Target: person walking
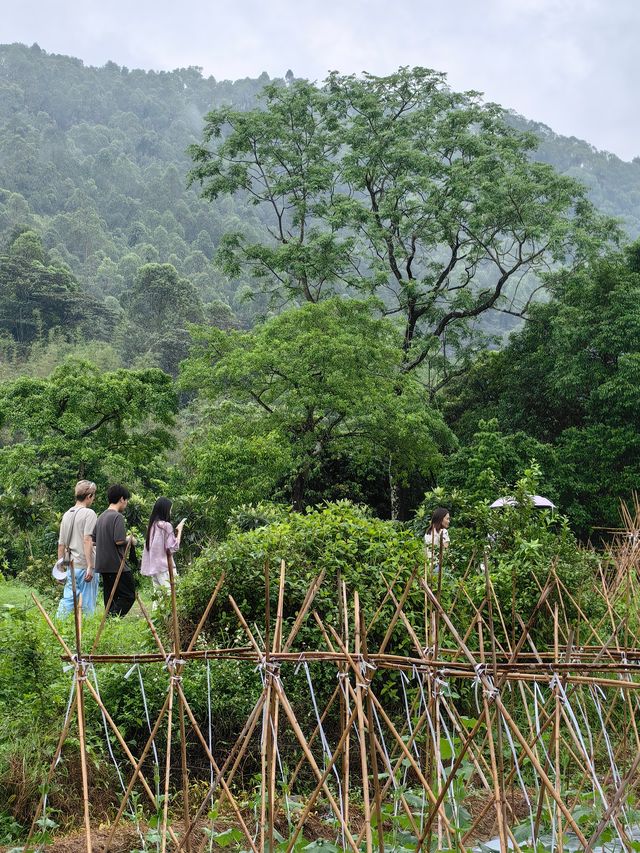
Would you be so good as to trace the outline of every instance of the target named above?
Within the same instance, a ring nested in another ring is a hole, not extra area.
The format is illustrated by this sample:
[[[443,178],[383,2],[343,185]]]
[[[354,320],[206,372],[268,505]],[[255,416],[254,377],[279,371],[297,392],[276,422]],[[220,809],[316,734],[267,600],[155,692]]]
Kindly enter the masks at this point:
[[[440,553],[449,547],[450,540],[448,530],[450,523],[450,513],[448,509],[443,507],[439,507],[434,510],[431,519],[431,523],[424,536],[426,554],[429,561],[435,572],[439,571]]]
[[[74,573],[77,598],[81,598],[82,613],[91,616],[95,610],[98,587],[98,579],[94,572],[94,560],[93,535],[97,519],[95,511],[91,508],[96,496],[96,483],[86,480],[77,481],[74,492],[76,504],[64,513],[60,525],[58,543],[58,562],[61,566],[64,559],[70,560],[66,575],[66,580],[62,596],[56,614],[58,618],[63,618],[74,611],[74,601],[72,572]]]
[[[171,513],[172,501],[165,497],[160,497],[156,501],[152,510],[147,529],[141,562],[141,574],[152,578],[154,590],[170,590],[169,561],[171,559],[174,578],[176,577],[175,564],[172,559],[172,555],[179,549],[185,520],[181,520],[176,527],[175,533],[171,521]]]
[[[107,616],[126,616],[135,601],[135,587],[130,566],[125,559],[128,546],[132,547],[135,543],[134,536],[127,536],[124,518],[122,514],[128,503],[130,496],[129,490],[120,484],[115,484],[109,487],[107,494],[109,506],[97,519],[94,532],[96,551],[95,569],[102,576],[103,598],[106,609],[113,592],[113,596]],[[116,580],[122,565],[122,571],[116,585]]]

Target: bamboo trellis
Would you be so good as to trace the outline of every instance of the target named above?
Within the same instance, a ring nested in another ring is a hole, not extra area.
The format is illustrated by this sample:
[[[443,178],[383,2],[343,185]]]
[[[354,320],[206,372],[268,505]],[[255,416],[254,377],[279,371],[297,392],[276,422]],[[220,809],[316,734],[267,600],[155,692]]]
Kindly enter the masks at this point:
[[[442,607],[439,582],[419,567],[404,580],[385,581],[386,593],[376,612],[367,618],[357,591],[340,582],[336,592],[340,613],[339,625],[331,624],[313,607],[324,575],[314,578],[294,619],[284,619],[287,570],[282,562],[276,585],[265,571],[265,620],[260,632],[253,630],[232,596],[227,597],[247,641],[240,647],[201,649],[196,644],[226,580],[221,576],[190,642],[181,642],[175,584],[171,574],[171,648],[166,648],[142,602],[138,602],[158,651],[138,655],[97,653],[103,622],[90,651],[84,652],[79,600],[75,616],[75,648],[71,648],[36,598],[36,603],[60,644],[64,661],[73,667],[73,696],[45,784],[50,785],[72,723],[76,719],[81,763],[86,851],[92,851],[91,805],[85,732],[85,701],[97,703],[121,760],[131,768],[104,850],[110,850],[133,791],[142,791],[151,809],[161,814],[159,850],[193,851],[211,848],[205,829],[211,804],[222,805],[240,836],[236,850],[298,850],[311,817],[324,809],[326,834],[339,850],[477,850],[480,839],[495,833],[502,851],[595,849],[607,839],[607,850],[637,850],[640,816],[634,802],[640,767],[640,639],[638,570],[640,555],[640,507],[636,501],[610,555],[613,573],[601,570],[592,588],[605,614],[593,625],[552,566],[540,588],[537,602],[525,622],[516,611],[504,614],[492,584],[486,556],[481,565],[485,599],[475,607],[460,589],[471,622],[456,624],[456,608]],[[262,688],[243,728],[225,756],[215,755],[191,706],[183,680],[185,669],[230,659],[258,670]],[[142,750],[134,754],[89,675],[114,662],[164,668],[168,691]],[[249,753],[259,757],[260,783],[255,813],[238,797],[238,771]],[[211,768],[210,786],[196,804],[187,753],[187,738],[198,744]],[[148,782],[148,761],[160,731],[166,737],[160,790]],[[308,681],[311,711],[303,714],[290,697],[290,684]],[[315,691],[313,671],[336,671],[333,690]],[[174,730],[179,730],[181,782],[176,792],[172,770]],[[312,650],[297,642],[302,626],[313,625],[321,642]],[[536,647],[536,626],[543,617],[554,633],[544,648]],[[47,799],[42,795],[25,850],[36,850],[36,829]],[[474,718],[462,715],[458,692],[475,711]],[[383,688],[392,682],[401,698],[387,701]],[[471,816],[463,814],[464,801],[472,795],[477,807]],[[281,753],[284,744],[294,769],[284,769]],[[424,612],[407,605],[419,596]],[[401,654],[388,650],[398,646],[411,649]],[[330,698],[319,705],[318,692]],[[383,639],[372,648],[373,635]]]

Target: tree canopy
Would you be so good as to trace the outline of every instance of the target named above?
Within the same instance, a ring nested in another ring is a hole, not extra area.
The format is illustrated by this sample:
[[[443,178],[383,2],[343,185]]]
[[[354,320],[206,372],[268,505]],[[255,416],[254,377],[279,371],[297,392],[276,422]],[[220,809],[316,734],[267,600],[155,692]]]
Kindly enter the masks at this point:
[[[635,345],[637,252],[597,260],[616,230],[594,211],[587,198],[607,214],[622,214],[632,234],[639,229],[640,162],[626,163],[485,102],[477,92],[453,92],[437,71],[405,68],[383,77],[331,74],[320,87],[296,78],[217,81],[192,68],[157,74],[108,64],[99,69],[22,44],[0,47],[0,373],[4,424],[0,436],[4,497],[20,517],[41,517],[39,508],[83,470],[94,479],[131,478],[146,493],[162,486],[214,508],[219,532],[236,505],[268,499],[299,506],[346,498],[367,504],[381,515],[409,516],[433,483],[463,489],[480,500],[539,461],[545,489],[566,509],[582,534],[617,519],[617,501],[635,485],[638,370]],[[80,433],[109,413],[110,377],[116,377],[115,400],[129,379],[147,389],[127,422],[110,421],[81,440]],[[83,399],[74,428],[47,395],[76,380]],[[185,368],[175,426],[162,418],[176,407],[172,382],[196,342]],[[58,368],[67,357],[93,363],[82,370]],[[530,317],[507,344],[506,332],[523,322],[511,314]],[[161,451],[174,436],[177,450],[166,460]],[[538,287],[547,305],[532,308]]]
[[[396,331],[389,321],[372,317],[367,303],[336,298],[284,312],[250,332],[224,332],[214,329],[201,330],[196,337],[196,350],[183,366],[182,387],[200,389],[215,405],[208,411],[214,423],[229,419],[249,425],[249,436],[243,431],[227,431],[232,442],[274,441],[282,448],[279,458],[291,468],[278,472],[295,507],[302,508],[310,481],[319,476],[330,459],[343,454],[351,459],[351,465],[373,466],[403,481],[419,475],[432,477],[440,461],[440,452],[454,441],[437,411],[430,406],[416,380],[398,368],[399,350]],[[212,470],[207,471],[216,489],[223,487]],[[199,476],[204,475],[203,456],[197,455]]]
[[[436,392],[486,338],[477,319],[491,311],[526,312],[534,285],[524,277],[569,259],[575,265],[591,255],[616,228],[598,215],[587,201],[583,185],[530,158],[536,137],[512,129],[499,106],[483,103],[477,92],[457,93],[449,89],[442,74],[416,67],[384,77],[331,75],[320,88],[303,81],[265,87],[260,108],[245,112],[226,105],[207,114],[203,144],[190,147],[194,163],[190,178],[201,183],[203,196],[212,200],[236,194],[262,208],[263,232],[259,241],[238,230],[225,233],[218,256],[230,276],[247,269],[273,297],[315,302],[343,289],[379,295],[388,314],[400,318],[403,328],[402,362],[404,370],[426,367],[429,389]]]
[[[61,365],[46,380],[24,377],[0,385],[0,419],[4,440],[0,453],[0,479],[7,486],[29,491],[44,486],[54,507],[67,507],[70,482],[84,478],[95,480],[103,490],[109,482],[125,480],[147,480],[154,475],[153,464],[174,442],[170,431],[176,410],[176,396],[169,376],[157,369],[103,371],[87,361],[69,360]]]
[[[637,428],[640,401],[640,278],[637,242],[624,253],[612,255],[578,271],[557,273],[549,282],[552,297],[547,304],[536,306],[527,325],[510,339],[507,347],[484,358],[452,394],[447,408],[452,426],[464,438],[478,418],[496,417],[504,434],[524,433],[545,446],[541,454],[550,458],[544,473],[558,499],[583,534],[594,524],[617,525],[620,497],[630,495],[640,477],[640,445]]]
[[[88,337],[95,339],[105,338],[113,328],[116,316],[102,302],[84,291],[66,266],[53,262],[39,235],[32,230],[18,228],[0,254],[0,328],[22,346],[27,346],[54,330],[60,331],[69,339]]]

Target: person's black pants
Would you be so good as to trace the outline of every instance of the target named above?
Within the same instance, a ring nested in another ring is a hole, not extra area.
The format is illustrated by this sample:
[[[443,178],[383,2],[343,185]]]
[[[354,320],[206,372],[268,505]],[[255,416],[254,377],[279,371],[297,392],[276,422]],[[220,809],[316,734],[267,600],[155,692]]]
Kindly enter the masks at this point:
[[[118,583],[107,616],[125,616],[134,604],[136,592],[133,577],[131,571],[122,572]],[[103,598],[106,609],[117,575],[116,573],[102,573],[102,578]]]

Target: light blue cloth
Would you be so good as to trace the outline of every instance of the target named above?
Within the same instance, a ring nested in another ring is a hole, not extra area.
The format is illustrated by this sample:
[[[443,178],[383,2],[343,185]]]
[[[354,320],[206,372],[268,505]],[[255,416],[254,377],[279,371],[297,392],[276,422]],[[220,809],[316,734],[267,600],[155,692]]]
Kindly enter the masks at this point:
[[[78,596],[82,595],[82,611],[84,615],[92,615],[95,611],[99,580],[98,573],[94,574],[94,578],[89,582],[83,580],[87,569],[75,569],[76,589],[76,593]],[[57,618],[63,618],[73,612],[73,596],[72,579],[69,571],[64,588],[62,597],[59,603],[57,614]]]

